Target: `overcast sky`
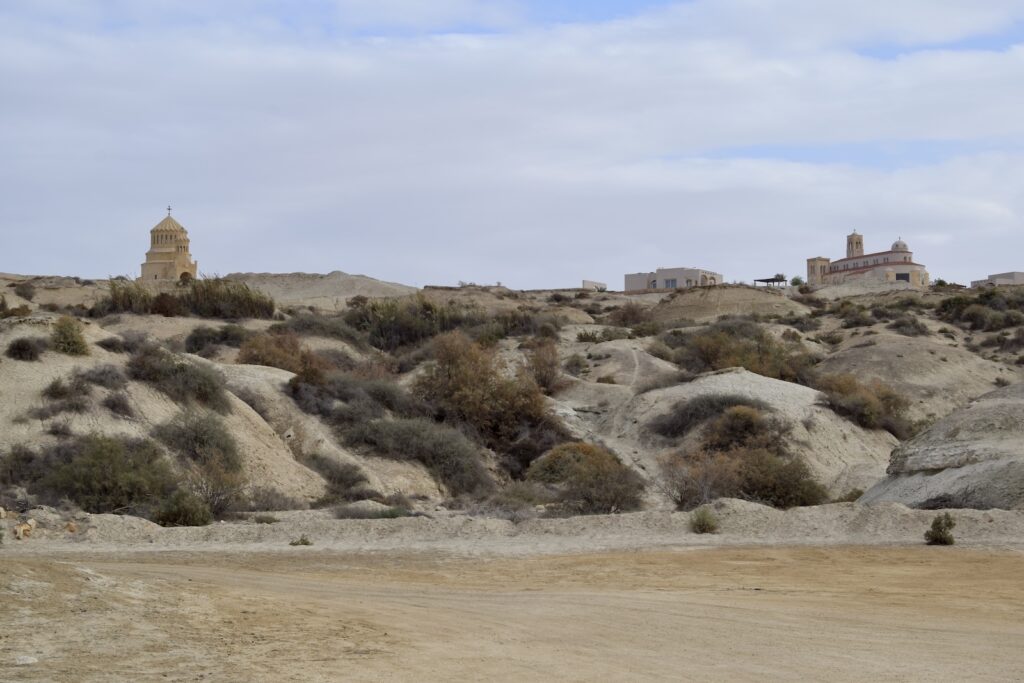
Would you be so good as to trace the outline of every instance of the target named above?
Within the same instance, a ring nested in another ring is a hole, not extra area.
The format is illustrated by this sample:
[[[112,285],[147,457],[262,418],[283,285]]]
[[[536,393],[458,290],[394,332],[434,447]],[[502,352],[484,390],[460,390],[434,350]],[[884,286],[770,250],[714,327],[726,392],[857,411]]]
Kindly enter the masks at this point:
[[[722,272],[728,282],[804,271],[807,256],[843,257],[847,232],[858,229],[869,251],[883,250],[902,236],[934,276],[959,281],[1024,267],[1024,0],[695,0],[688,2],[560,0],[12,0],[0,4],[0,271],[90,276],[137,275],[151,229],[171,203],[204,273],[346,271],[414,285],[500,282],[516,288],[572,287],[588,277],[621,289],[623,273],[690,264]]]

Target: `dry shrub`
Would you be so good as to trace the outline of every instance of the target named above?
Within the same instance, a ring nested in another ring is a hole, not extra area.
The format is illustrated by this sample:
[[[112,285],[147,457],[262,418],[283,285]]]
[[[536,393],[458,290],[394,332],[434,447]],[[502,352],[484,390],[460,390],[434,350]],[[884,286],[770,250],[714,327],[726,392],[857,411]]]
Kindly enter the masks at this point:
[[[887,328],[896,332],[901,335],[913,337],[931,334],[926,325],[920,321],[917,317],[909,314],[900,317],[888,325]]]
[[[166,317],[174,317],[182,315],[185,311],[180,300],[172,294],[166,293],[160,293],[153,299],[151,307],[151,314],[160,315]]]
[[[246,479],[235,463],[224,457],[213,460],[208,460],[193,467],[187,478],[186,485],[191,493],[204,503],[214,517],[220,519],[227,513],[236,510],[243,501]]]
[[[237,348],[252,334],[240,325],[229,324],[216,328],[205,326],[200,326],[193,329],[185,340],[185,350],[190,353],[194,353],[205,356],[209,355],[216,347],[222,345]]]
[[[319,506],[331,505],[343,501],[358,500],[362,492],[365,492],[368,481],[361,468],[353,463],[348,463],[320,454],[312,454],[302,459],[304,463],[322,476],[327,484],[327,494],[318,502]]]
[[[932,522],[930,529],[925,532],[924,537],[928,545],[953,545],[955,541],[951,531],[956,525],[955,521],[950,514],[946,512],[935,517]]]
[[[493,489],[493,481],[484,463],[482,450],[462,433],[445,425],[421,418],[408,419],[376,420],[361,425],[349,433],[349,443],[370,445],[375,452],[385,457],[402,460],[411,459],[421,463],[454,495],[466,494],[481,495]]]
[[[729,451],[737,447],[762,448],[779,456],[786,452],[785,439],[791,430],[789,426],[778,419],[766,417],[761,411],[748,405],[738,405],[727,408],[719,417],[712,420],[705,428],[702,436],[705,447],[717,451]]]
[[[719,526],[717,518],[709,508],[705,507],[700,507],[691,514],[690,521],[690,528],[695,533],[700,534],[717,533]]]
[[[235,472],[241,469],[241,460],[235,440],[219,417],[211,412],[184,411],[167,423],[158,426],[152,431],[155,437],[193,462],[205,466],[220,466],[229,471]]]
[[[57,378],[52,381],[43,389],[42,394],[45,398],[52,400],[62,400],[77,397],[82,397],[89,396],[92,392],[92,388],[85,379],[85,378],[78,374],[73,374],[69,381],[65,382],[63,378]]]
[[[541,445],[552,438],[564,441],[564,429],[547,410],[541,390],[533,378],[522,372],[510,378],[493,354],[472,341],[463,333],[457,331],[439,336],[434,341],[435,363],[417,381],[416,390],[419,395],[435,406],[444,419],[466,424],[476,432],[487,446],[506,455],[514,456],[505,463],[513,474],[517,474],[542,452],[533,447],[534,443]]]
[[[54,350],[68,355],[77,356],[88,355],[89,349],[82,332],[82,326],[80,322],[69,316],[61,316],[54,324],[51,334],[51,345]]]
[[[221,278],[202,278],[190,280],[184,290],[178,296],[183,308],[201,317],[228,319],[243,319],[247,318],[268,319],[274,317],[275,303],[271,297],[252,289],[243,282]]]
[[[49,340],[39,337],[21,337],[13,340],[8,344],[5,355],[11,359],[23,361],[38,361],[40,357],[49,347]]]
[[[303,336],[314,336],[338,339],[359,346],[365,346],[365,342],[357,329],[348,324],[343,316],[327,316],[310,313],[298,313],[282,323],[277,323],[270,327],[270,331],[290,331]]]
[[[146,382],[180,403],[197,402],[221,413],[226,413],[231,409],[227,393],[224,389],[224,377],[214,369],[195,365],[153,344],[143,344],[132,356],[127,365],[129,378]]]
[[[325,360],[302,345],[298,336],[292,332],[257,334],[244,341],[241,345],[238,359],[238,363],[277,367],[310,379],[315,379],[320,377],[331,368]]]
[[[182,489],[178,489],[161,503],[154,516],[153,521],[165,527],[188,526],[204,526],[209,524],[213,518],[211,511],[204,501],[193,493]]]
[[[77,372],[76,376],[89,383],[101,386],[108,389],[116,390],[124,388],[128,382],[127,378],[122,370],[117,366],[110,364],[103,364],[86,370]]]
[[[531,350],[528,355],[528,367],[532,376],[536,382],[547,395],[553,395],[562,385],[560,366],[558,352],[556,345],[550,341],[538,345]]]
[[[36,289],[34,285],[29,282],[22,282],[15,285],[13,289],[14,289],[15,294],[28,301],[32,301],[36,293]]]
[[[110,294],[104,301],[97,305],[97,313],[101,314],[112,313],[120,313],[149,314],[152,308],[153,293],[139,282],[115,280],[110,280]]]
[[[724,453],[701,449],[691,453],[678,454],[665,458],[660,465],[667,492],[679,510],[689,510],[719,498],[734,495],[739,487],[739,464],[737,460]]]
[[[739,461],[740,484],[739,497],[780,508],[817,505],[824,503],[827,499],[827,490],[815,481],[806,465],[798,458],[780,456],[762,448],[742,448],[731,452],[731,456]]]
[[[593,445],[581,442],[560,444],[532,463],[527,473],[527,480],[552,485],[559,491],[559,499],[563,507],[570,511],[585,514],[603,514],[636,510],[642,505],[643,482],[637,474],[622,464],[612,453]]]
[[[651,322],[652,317],[652,313],[650,309],[646,308],[635,302],[627,302],[626,304],[612,311],[608,315],[608,321],[613,325],[620,327],[633,327],[643,323]]]
[[[351,327],[366,333],[370,344],[379,349],[393,351],[403,346],[415,344],[441,333],[463,326],[469,326],[486,323],[486,317],[481,310],[461,306],[451,303],[444,305],[436,305],[421,295],[404,300],[388,299],[370,301],[364,298],[354,298],[348,302],[349,309],[345,315],[344,321]]]
[[[709,418],[716,417],[731,407],[740,406],[768,410],[769,406],[761,400],[749,398],[738,394],[704,394],[685,401],[677,402],[668,413],[655,417],[647,424],[647,429],[664,437],[677,438],[684,436],[697,426]]]
[[[867,429],[885,429],[901,440],[911,436],[912,427],[903,414],[909,406],[909,401],[890,387],[875,379],[865,385],[852,374],[818,375],[813,382],[814,387],[825,394],[828,406],[838,414]]]
[[[114,392],[105,397],[101,403],[105,407],[115,414],[124,417],[132,417],[134,414],[134,410],[126,393],[120,392]]]

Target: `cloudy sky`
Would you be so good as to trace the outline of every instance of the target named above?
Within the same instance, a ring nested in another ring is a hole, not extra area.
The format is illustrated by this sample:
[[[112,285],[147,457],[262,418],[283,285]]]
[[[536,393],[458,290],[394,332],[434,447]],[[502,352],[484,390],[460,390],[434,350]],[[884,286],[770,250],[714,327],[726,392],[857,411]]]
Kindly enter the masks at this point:
[[[935,277],[964,281],[1000,271],[1024,269],[1024,0],[645,0],[11,0],[0,4],[0,272],[95,275],[137,274],[151,227],[164,216],[167,203],[189,231],[201,272],[351,272],[415,285],[500,282],[518,288],[577,286],[584,277],[622,288],[622,273],[693,264],[725,273],[728,282],[804,270],[807,256],[842,256],[847,232],[860,230],[871,252],[903,237]]]

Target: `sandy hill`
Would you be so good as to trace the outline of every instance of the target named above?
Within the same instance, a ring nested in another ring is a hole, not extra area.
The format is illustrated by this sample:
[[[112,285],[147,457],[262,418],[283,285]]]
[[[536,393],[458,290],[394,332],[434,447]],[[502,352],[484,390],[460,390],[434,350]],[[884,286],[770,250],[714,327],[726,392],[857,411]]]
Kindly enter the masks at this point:
[[[713,320],[723,315],[786,315],[791,314],[804,315],[810,312],[809,308],[784,296],[780,291],[774,291],[764,288],[725,285],[724,286],[697,288],[670,294],[653,308],[654,319],[659,322],[668,323],[681,320],[691,320],[701,322]]]
[[[397,297],[417,292],[415,287],[373,279],[364,275],[353,275],[335,271],[325,275],[302,273],[279,274],[263,273],[234,273],[225,277],[244,282],[250,286],[274,298],[280,306],[312,306],[329,311],[343,310],[347,301],[356,296],[371,298]]]

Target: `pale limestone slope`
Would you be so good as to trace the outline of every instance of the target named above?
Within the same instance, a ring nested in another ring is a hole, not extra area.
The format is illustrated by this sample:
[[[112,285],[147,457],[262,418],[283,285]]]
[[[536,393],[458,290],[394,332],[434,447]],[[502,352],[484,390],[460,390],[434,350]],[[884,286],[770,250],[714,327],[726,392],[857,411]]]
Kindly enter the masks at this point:
[[[952,413],[894,451],[888,469],[888,477],[866,492],[861,500],[868,503],[897,502],[914,507],[1024,508],[1024,384],[1016,384],[987,393],[966,407]]]

